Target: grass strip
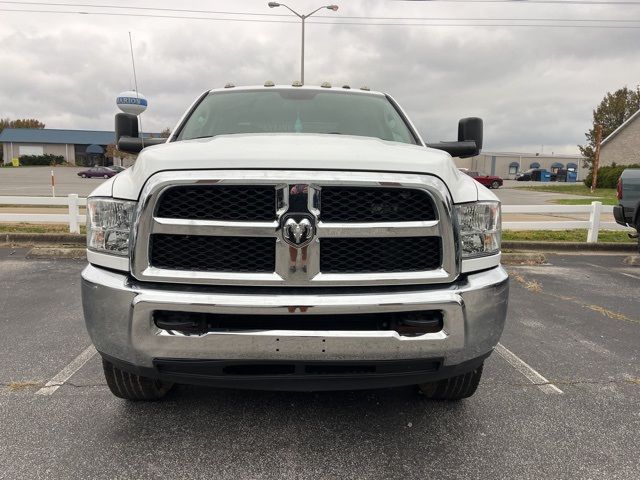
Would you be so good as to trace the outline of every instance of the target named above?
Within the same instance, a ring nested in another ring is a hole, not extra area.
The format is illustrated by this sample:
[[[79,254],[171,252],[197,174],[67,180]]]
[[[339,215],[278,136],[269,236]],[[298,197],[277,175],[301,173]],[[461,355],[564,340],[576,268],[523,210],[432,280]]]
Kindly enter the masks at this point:
[[[506,230],[502,232],[502,241],[536,241],[559,242],[586,242],[588,230],[584,229],[558,231],[544,230],[534,230],[512,231]],[[629,238],[626,232],[622,231],[600,230],[598,237],[598,242],[627,243],[633,243],[638,241]]]
[[[618,200],[614,197],[615,198],[601,197],[594,197],[587,199],[558,199],[554,200],[554,203],[564,205],[590,205],[594,201],[600,201],[604,205],[618,205]]]
[[[603,198],[615,198],[616,194],[616,190],[603,188],[597,189],[592,193],[589,188],[588,188],[582,184],[575,184],[559,185],[539,185],[533,186],[513,187],[519,189],[540,192],[558,193],[576,195]]]

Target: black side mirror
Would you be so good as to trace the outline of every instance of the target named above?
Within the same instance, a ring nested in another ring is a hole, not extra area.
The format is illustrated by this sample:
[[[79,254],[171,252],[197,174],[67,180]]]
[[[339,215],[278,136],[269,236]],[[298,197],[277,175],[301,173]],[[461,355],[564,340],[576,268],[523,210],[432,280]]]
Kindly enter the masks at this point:
[[[124,113],[118,113],[115,117],[115,131],[117,148],[121,151],[131,153],[139,153],[145,147],[159,144],[167,142],[165,138],[139,138],[139,130],[138,119],[136,115]]]
[[[132,137],[137,138],[139,135],[138,119],[136,115],[124,113],[118,113],[115,117],[115,127],[116,143],[118,143],[121,137]]]
[[[458,142],[450,142],[428,143],[427,147],[438,149],[445,151],[454,157],[465,158],[476,156],[480,153],[483,145],[483,123],[482,119],[475,117],[460,119],[458,127]]]
[[[470,117],[468,118],[460,119],[458,127],[458,142],[474,141],[476,145],[477,151],[475,155],[479,154],[483,146],[483,119],[476,117]]]

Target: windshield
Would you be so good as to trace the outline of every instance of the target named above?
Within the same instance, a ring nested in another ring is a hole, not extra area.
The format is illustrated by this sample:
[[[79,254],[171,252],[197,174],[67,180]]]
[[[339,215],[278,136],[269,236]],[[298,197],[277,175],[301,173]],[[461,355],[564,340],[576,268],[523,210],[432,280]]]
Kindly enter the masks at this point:
[[[345,92],[278,89],[270,90],[223,92],[210,93],[189,116],[177,139],[184,140],[220,135],[250,133],[304,133],[352,135],[379,138],[385,140],[413,144],[417,143],[411,132],[402,118],[385,96]]]

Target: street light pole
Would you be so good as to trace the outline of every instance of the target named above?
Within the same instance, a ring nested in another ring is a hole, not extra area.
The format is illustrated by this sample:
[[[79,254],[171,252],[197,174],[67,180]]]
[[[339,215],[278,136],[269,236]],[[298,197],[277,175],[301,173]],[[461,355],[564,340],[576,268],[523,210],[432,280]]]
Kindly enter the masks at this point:
[[[302,15],[301,20],[301,26],[302,24],[301,31],[301,82],[304,86],[305,81],[304,78],[304,73],[305,51],[305,21],[306,17]]]
[[[322,9],[328,9],[334,11],[338,11],[338,6],[334,4],[322,6],[308,14],[304,15],[297,12],[285,4],[280,3],[276,2],[269,2],[268,5],[271,9],[272,8],[283,6],[289,10],[295,15],[301,19],[301,77],[300,81],[304,86],[304,73],[305,51],[305,23],[306,19]]]

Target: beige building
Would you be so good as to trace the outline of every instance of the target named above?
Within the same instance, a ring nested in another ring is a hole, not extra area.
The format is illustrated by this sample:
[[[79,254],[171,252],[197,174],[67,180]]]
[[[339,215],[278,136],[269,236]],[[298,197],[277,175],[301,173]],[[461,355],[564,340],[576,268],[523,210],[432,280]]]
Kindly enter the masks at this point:
[[[588,174],[588,170],[582,166],[583,157],[579,155],[559,154],[518,153],[510,152],[482,152],[479,156],[463,159],[457,158],[453,159],[458,167],[492,175],[496,175],[506,179],[515,179],[517,174],[533,168],[541,168],[551,172],[563,169],[577,172],[579,181]]]
[[[116,133],[107,131],[69,130],[47,129],[18,129],[6,128],[0,134],[0,142],[3,154],[3,162],[9,164],[13,159],[25,155],[33,155],[38,156],[47,154],[60,155],[70,164],[81,165],[94,165],[97,155],[103,160],[107,145],[114,143]]]
[[[606,166],[615,163],[619,165],[623,165],[636,164],[640,163],[640,110],[639,110],[606,138],[603,141],[601,145],[600,166]]]

